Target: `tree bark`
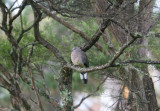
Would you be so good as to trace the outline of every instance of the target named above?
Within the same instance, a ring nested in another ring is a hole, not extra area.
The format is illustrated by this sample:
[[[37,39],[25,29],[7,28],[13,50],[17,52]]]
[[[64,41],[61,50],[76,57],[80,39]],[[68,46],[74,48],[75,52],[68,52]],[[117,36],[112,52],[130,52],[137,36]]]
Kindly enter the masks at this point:
[[[32,6],[34,12],[35,20],[35,22],[38,17],[39,17],[39,21],[37,21],[34,25],[34,31],[35,39],[42,45],[52,52],[53,52],[53,53],[57,59],[61,62],[61,66],[62,68],[60,72],[60,74],[57,82],[58,82],[59,89],[62,102],[62,105],[60,109],[56,109],[59,111],[59,110],[62,111],[73,111],[73,105],[72,88],[72,69],[64,67],[67,63],[64,59],[60,53],[58,49],[41,37],[41,35],[39,29],[39,24],[41,16],[41,14],[40,10],[36,8],[36,4],[31,0],[30,1],[30,2]]]
[[[149,82],[154,83],[148,78],[150,77],[146,76],[142,80],[139,76],[138,72],[134,69],[130,68],[130,71],[128,72],[130,77],[129,77],[131,82],[128,82],[128,84],[130,91],[129,101],[128,101],[131,106],[130,106],[132,111],[150,111],[153,109],[157,108],[157,104],[155,98],[155,96],[154,87],[148,85],[146,82]],[[134,10],[135,12],[134,6],[134,2],[138,1],[136,0],[128,1],[129,2],[133,2],[133,3],[126,6],[125,9],[126,10],[123,10],[116,20],[121,23],[122,26],[127,26],[127,30],[128,28],[130,32],[135,33],[138,26],[138,31],[144,34],[146,34],[145,33],[150,25],[152,19],[152,15],[153,7],[154,2],[149,0],[141,0],[140,3],[139,10],[139,14],[138,18],[139,22],[137,24],[137,15],[135,18],[134,15],[135,15]],[[112,33],[114,38],[116,39],[119,44],[123,44],[127,42],[130,38],[126,33],[115,24],[111,24],[108,28],[108,30]],[[103,0],[90,0],[95,4],[92,4],[93,7],[95,12],[99,14],[101,14],[105,13],[105,7],[107,7],[107,3]],[[147,53],[147,49],[143,49],[145,48],[141,49],[138,49],[141,51],[138,51],[139,56],[143,58]],[[145,90],[149,89],[149,88],[153,90],[152,94],[153,98],[150,96],[149,96],[147,91]],[[146,104],[147,101],[152,101],[155,105]],[[148,45],[148,40],[147,40],[142,43],[144,45]],[[108,34],[104,34],[104,40],[107,41],[106,39],[108,39],[106,35]],[[139,41],[138,39],[138,43],[141,44],[142,39],[140,39]],[[129,54],[131,58],[134,55],[130,54]],[[137,102],[137,100],[141,100],[141,102]],[[98,19],[99,22],[102,22],[100,21],[102,20]],[[146,6],[147,2],[149,4]]]
[[[147,75],[145,75],[143,79],[144,88],[146,96],[148,106],[148,110],[151,111],[155,111],[158,107],[156,97],[155,91],[152,79]]]
[[[140,1],[139,14],[140,12],[139,21],[139,27],[138,25],[139,30],[138,31],[144,35],[146,35],[148,32],[147,31],[150,26],[151,26],[152,20],[153,8],[154,4],[154,0],[142,0]],[[151,111],[153,111],[158,108],[156,97],[155,91],[152,79],[150,78],[148,74],[143,77],[143,81],[146,98],[148,106],[148,110]],[[143,57],[149,58],[150,53],[148,49],[149,48],[140,48],[138,51],[139,54],[141,58],[145,58]],[[138,43],[140,43],[145,46],[149,45],[148,44],[149,38],[143,38],[145,39],[140,39],[142,40]]]
[[[68,68],[62,68],[60,74],[59,81],[58,79],[60,93],[62,102],[62,106],[63,104],[62,109],[64,111],[73,111],[73,104],[72,89],[72,70]]]

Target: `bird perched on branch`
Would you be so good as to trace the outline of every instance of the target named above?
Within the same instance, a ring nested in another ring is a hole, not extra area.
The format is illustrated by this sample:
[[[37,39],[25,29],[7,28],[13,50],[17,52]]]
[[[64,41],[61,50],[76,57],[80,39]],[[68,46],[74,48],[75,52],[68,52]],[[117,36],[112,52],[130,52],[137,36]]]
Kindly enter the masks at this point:
[[[87,56],[84,51],[82,51],[80,47],[74,47],[72,50],[71,56],[71,60],[73,64],[73,65],[83,67],[81,68],[85,67],[89,67],[89,64]],[[87,77],[87,72],[82,72],[84,73],[80,73],[80,78],[82,79],[82,83],[87,84],[87,80],[88,82]]]

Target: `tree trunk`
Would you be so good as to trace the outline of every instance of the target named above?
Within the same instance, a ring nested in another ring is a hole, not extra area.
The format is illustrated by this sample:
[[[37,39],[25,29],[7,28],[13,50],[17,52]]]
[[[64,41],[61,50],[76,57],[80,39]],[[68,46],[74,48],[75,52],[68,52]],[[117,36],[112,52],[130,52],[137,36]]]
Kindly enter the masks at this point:
[[[157,106],[156,99],[155,101],[155,96],[154,87],[150,86],[148,86],[147,82],[149,82],[153,83],[149,77],[150,76],[145,76],[144,79],[141,79],[138,72],[134,69],[132,68],[130,68],[128,73],[130,80],[127,81],[129,81],[128,84],[130,90],[130,94],[128,102],[129,102],[131,109],[129,110],[134,111],[150,111],[156,108]],[[137,21],[137,15],[135,18],[134,15],[135,15],[134,10],[134,4],[132,4],[138,0],[127,1],[129,2],[134,2],[131,4],[127,5],[125,10],[122,12],[121,13],[118,18],[117,21],[121,23],[122,26],[127,26],[130,32],[135,33],[138,26],[139,33],[140,31],[141,33],[142,31],[143,35],[150,25],[152,18],[152,13],[154,1],[150,2],[149,1],[151,0],[141,0],[140,3],[139,14],[140,12],[139,18],[138,16],[139,23],[135,22]],[[125,32],[116,25],[114,24],[110,24],[112,25],[108,27],[108,30],[112,33],[114,38],[116,39],[119,44],[123,44],[127,42],[127,41],[131,39]],[[101,14],[105,13],[104,10],[108,5],[104,0],[91,0],[93,4],[92,5],[96,13]],[[143,49],[138,49],[141,51],[138,51],[139,56],[143,58],[147,53],[148,52],[147,49]],[[153,90],[152,95],[153,96],[149,96],[147,90],[147,89]],[[109,42],[108,36],[106,33],[103,35],[107,35],[107,36],[103,36],[104,40],[106,41],[108,40]],[[146,104],[147,101],[153,102],[155,105]],[[144,45],[148,45],[148,40],[147,40],[142,43]],[[142,40],[138,40],[139,45],[140,44]],[[146,3],[148,3],[148,6],[146,6]],[[132,58],[132,54],[128,54],[131,56]],[[97,20],[100,22],[101,22],[101,20]],[[124,71],[127,72],[127,71],[128,70]]]
[[[144,35],[146,35],[148,33],[147,30],[150,26],[152,21],[152,17],[154,2],[154,0],[141,0],[140,2],[139,13],[141,13],[139,17],[139,24],[138,29],[139,29],[138,31]],[[148,110],[151,111],[153,111],[158,108],[156,97],[155,91],[152,79],[150,78],[148,74],[143,77],[143,81],[145,93],[148,106]],[[148,49],[149,48],[140,48],[138,51],[141,58],[147,57],[145,58],[150,58],[150,53]],[[141,39],[141,40],[142,41],[138,42],[145,46],[149,45],[148,44],[149,39],[147,38],[143,38],[145,39]]]
[[[147,75],[145,75],[143,79],[143,82],[146,96],[148,107],[149,111],[155,111],[158,107],[155,93],[153,82],[151,78]]]
[[[72,70],[68,68],[62,68],[60,74],[59,81],[58,79],[60,94],[62,102],[62,106],[63,104],[62,109],[64,111],[73,111],[73,105],[72,90]]]

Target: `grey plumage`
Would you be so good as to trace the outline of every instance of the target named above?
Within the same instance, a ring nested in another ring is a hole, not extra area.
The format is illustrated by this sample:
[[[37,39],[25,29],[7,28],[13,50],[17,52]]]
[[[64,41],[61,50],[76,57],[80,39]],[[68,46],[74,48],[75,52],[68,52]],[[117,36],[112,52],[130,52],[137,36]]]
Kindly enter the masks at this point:
[[[72,60],[73,65],[83,67],[89,67],[89,64],[87,56],[84,51],[81,50],[80,47],[76,47],[72,49],[71,58],[71,62]],[[87,84],[87,73],[80,73],[80,78],[81,78],[83,83],[86,84]]]

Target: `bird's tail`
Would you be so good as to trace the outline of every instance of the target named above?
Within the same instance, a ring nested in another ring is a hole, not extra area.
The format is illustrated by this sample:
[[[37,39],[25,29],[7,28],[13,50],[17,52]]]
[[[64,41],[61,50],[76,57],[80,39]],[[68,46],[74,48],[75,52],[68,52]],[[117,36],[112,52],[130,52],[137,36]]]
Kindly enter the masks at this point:
[[[87,72],[85,73],[80,73],[80,77],[82,81],[83,84],[87,84],[88,80],[87,79]]]

